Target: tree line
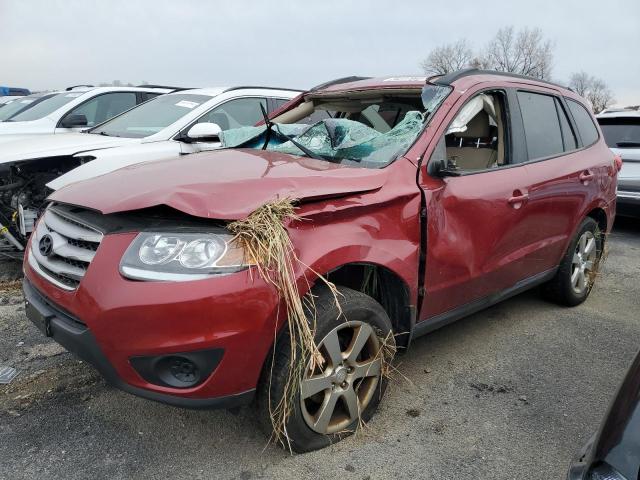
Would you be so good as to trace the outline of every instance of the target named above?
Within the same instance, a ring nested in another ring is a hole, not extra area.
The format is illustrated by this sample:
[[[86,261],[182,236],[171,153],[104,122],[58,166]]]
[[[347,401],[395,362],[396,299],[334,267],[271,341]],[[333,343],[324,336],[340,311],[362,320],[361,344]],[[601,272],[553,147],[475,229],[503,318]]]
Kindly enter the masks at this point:
[[[554,51],[554,44],[544,36],[540,28],[526,28],[516,31],[512,25],[499,29],[493,38],[482,48],[474,50],[467,39],[463,38],[455,42],[441,45],[434,48],[420,64],[425,73],[433,75],[441,75],[465,68],[476,68],[494,70],[531,76],[535,78],[551,80]],[[595,113],[599,113],[615,101],[613,94],[605,81],[582,71],[571,74],[568,86],[590,102]]]

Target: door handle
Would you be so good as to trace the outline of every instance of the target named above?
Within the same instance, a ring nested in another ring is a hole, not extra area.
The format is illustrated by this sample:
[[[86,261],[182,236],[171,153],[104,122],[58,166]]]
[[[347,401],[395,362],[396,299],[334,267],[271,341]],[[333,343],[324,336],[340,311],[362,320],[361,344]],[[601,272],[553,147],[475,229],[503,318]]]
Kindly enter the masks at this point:
[[[508,202],[512,207],[517,209],[519,208],[528,200],[529,196],[527,193],[523,193],[519,190],[516,190],[508,200]]]
[[[585,184],[592,180],[594,178],[594,174],[589,170],[584,170],[579,176],[579,180]]]

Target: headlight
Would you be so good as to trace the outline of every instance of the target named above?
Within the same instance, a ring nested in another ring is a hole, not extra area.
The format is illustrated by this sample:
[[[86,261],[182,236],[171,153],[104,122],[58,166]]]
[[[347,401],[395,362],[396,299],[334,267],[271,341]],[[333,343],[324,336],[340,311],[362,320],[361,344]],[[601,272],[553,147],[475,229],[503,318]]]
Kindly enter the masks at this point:
[[[186,281],[207,278],[217,274],[232,273],[248,267],[244,260],[244,251],[233,240],[233,236],[229,234],[197,233],[172,233],[146,232],[139,234],[126,251],[120,263],[120,272],[124,277],[139,280],[176,281]]]

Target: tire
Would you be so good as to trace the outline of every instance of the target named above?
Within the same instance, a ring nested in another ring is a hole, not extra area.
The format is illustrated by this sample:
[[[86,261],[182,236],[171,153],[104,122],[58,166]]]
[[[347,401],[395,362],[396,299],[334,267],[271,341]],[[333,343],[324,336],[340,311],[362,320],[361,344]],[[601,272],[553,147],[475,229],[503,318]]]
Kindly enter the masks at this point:
[[[355,432],[360,420],[366,422],[371,419],[384,393],[387,383],[383,375],[377,374],[374,379],[371,369],[366,372],[367,376],[360,379],[354,378],[362,372],[362,366],[356,367],[347,354],[361,343],[354,340],[361,334],[363,338],[375,331],[374,337],[369,336],[358,358],[369,359],[380,335],[384,338],[392,331],[390,319],[381,305],[366,294],[344,287],[338,287],[340,304],[343,313],[340,317],[333,296],[327,287],[314,288],[316,311],[316,342],[326,361],[324,372],[311,372],[312,380],[319,379],[325,384],[325,378],[331,378],[332,385],[304,399],[318,384],[302,382],[286,427],[289,445],[283,445],[299,454],[323,448]],[[273,433],[269,405],[274,409],[283,396],[289,371],[290,343],[288,330],[285,326],[276,343],[275,351],[270,353],[259,382],[256,399],[261,427],[269,434]],[[321,416],[322,406],[338,396],[331,424],[325,429],[322,424],[327,415]],[[331,360],[325,343],[329,345],[339,345],[341,358],[337,366]],[[356,396],[359,416],[352,421],[348,412],[353,410],[353,394],[348,395],[351,388]],[[314,408],[319,405],[316,415],[318,419],[314,426]],[[347,408],[347,395],[351,401],[351,410]],[[371,364],[365,361],[357,365]]]
[[[588,217],[583,220],[578,229],[559,265],[556,275],[544,287],[545,296],[556,303],[567,306],[575,306],[584,302],[588,297],[593,285],[595,276],[602,252],[603,242],[602,235],[598,225],[594,219]],[[581,239],[586,238],[593,239],[595,252],[593,256],[582,265],[588,266],[591,261],[592,269],[582,269],[586,280],[583,286],[580,281],[581,277],[578,273],[578,285],[572,277],[583,258],[587,258],[580,251]],[[582,255],[579,259],[575,256],[579,253]]]

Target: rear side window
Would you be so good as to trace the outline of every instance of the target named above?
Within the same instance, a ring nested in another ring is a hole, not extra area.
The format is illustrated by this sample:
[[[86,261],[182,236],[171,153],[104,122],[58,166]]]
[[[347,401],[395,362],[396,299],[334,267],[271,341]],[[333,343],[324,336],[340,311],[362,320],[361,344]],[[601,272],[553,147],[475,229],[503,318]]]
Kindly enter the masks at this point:
[[[609,147],[614,148],[640,148],[640,117],[614,117],[612,118],[599,118],[598,120],[606,142]],[[0,111],[0,118],[2,114]]]
[[[554,97],[549,95],[520,91],[517,94],[523,121],[529,161],[560,154],[564,152],[564,148],[560,123]]]
[[[591,115],[583,105],[571,99],[567,99],[567,103],[575,122],[584,146],[590,146],[598,140],[598,132]]]
[[[555,101],[558,115],[560,122],[564,146],[565,151],[570,151],[578,148],[576,137],[568,119],[567,114],[564,108],[558,99],[556,97]]]

